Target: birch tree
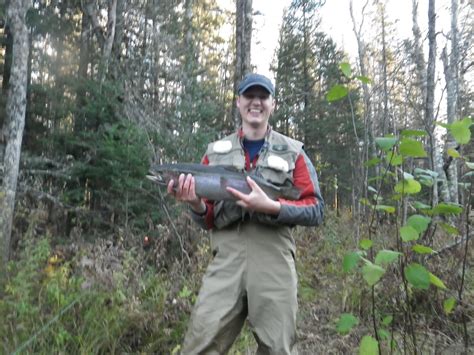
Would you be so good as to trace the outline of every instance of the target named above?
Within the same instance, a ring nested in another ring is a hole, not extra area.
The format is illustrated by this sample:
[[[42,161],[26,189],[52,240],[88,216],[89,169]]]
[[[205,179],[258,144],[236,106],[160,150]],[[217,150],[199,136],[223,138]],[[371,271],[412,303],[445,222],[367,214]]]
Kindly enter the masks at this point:
[[[362,83],[363,103],[362,113],[364,128],[363,146],[360,153],[359,161],[369,161],[369,148],[372,144],[371,150],[374,158],[376,150],[373,138],[374,133],[371,97],[367,81]],[[366,63],[367,59],[367,46],[362,37],[362,31],[365,19],[365,11],[368,5],[369,1],[367,0],[363,6],[361,12],[362,17],[359,25],[355,18],[353,8],[353,1],[351,0],[349,5],[349,9],[353,27],[353,31],[356,39],[358,54],[357,58],[360,74],[364,77],[369,77]],[[352,203],[355,217],[360,218],[361,210],[360,197],[367,198],[368,174],[368,168],[362,164],[359,164],[358,171],[354,168],[354,182],[358,181],[358,184],[355,183],[352,189]],[[359,222],[356,225],[357,238],[359,235]]]
[[[441,57],[443,62],[444,72],[446,82],[447,96],[447,123],[450,124],[456,120],[458,113],[459,70],[459,46],[457,22],[458,22],[458,0],[451,0],[451,28],[450,33],[451,51],[448,58],[447,48],[444,47]],[[447,176],[447,180],[449,189],[450,201],[453,202],[458,203],[458,181],[457,164],[456,159],[449,159],[445,165],[444,169]],[[455,149],[457,144],[451,135],[448,136],[447,147],[449,149]]]
[[[27,11],[31,5],[30,0],[19,0],[10,2],[7,12],[7,20],[13,39],[13,52],[11,72],[7,97],[6,110],[5,130],[6,134],[6,142],[4,160],[4,175],[0,191],[0,248],[2,260],[0,274],[4,274],[3,270],[9,258],[13,216],[19,169],[22,139],[25,123],[27,78],[28,56],[28,32],[25,19]]]

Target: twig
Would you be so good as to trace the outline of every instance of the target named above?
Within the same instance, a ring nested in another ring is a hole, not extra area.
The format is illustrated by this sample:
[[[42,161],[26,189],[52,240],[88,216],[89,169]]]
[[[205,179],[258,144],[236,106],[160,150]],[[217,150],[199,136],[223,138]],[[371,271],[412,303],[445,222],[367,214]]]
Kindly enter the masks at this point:
[[[462,244],[465,242],[467,243],[468,241],[472,236],[466,236],[457,241],[444,247],[437,251],[433,251],[435,252],[431,254],[426,256],[426,259],[429,259],[435,256],[441,256],[441,254]]]
[[[162,194],[160,189],[157,189],[159,194],[160,198],[159,200],[162,205],[166,215],[179,242],[181,248],[181,252],[185,255],[188,261],[189,265],[191,265],[191,260],[184,246],[184,242],[182,237],[178,231],[172,219],[168,209],[164,201],[164,198]],[[157,200],[158,200],[155,196],[148,192],[146,192],[148,195]]]
[[[470,223],[469,218],[470,214],[471,198],[473,190],[472,183],[469,190],[469,198],[466,203],[465,213],[466,219],[466,240],[464,253],[463,260],[462,274],[461,279],[461,283],[458,294],[458,298],[461,303],[462,301],[466,270],[468,252],[469,240],[470,227]],[[462,319],[464,332],[464,336],[465,350],[467,355],[469,343],[469,336],[467,328],[467,321],[465,311],[462,314]]]

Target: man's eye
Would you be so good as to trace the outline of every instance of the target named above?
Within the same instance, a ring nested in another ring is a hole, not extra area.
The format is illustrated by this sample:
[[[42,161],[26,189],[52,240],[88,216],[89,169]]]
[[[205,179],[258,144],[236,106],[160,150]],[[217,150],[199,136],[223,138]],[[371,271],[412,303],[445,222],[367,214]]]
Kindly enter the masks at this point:
[[[257,98],[261,100],[265,100],[270,96],[264,95],[244,95],[248,100],[252,100]]]

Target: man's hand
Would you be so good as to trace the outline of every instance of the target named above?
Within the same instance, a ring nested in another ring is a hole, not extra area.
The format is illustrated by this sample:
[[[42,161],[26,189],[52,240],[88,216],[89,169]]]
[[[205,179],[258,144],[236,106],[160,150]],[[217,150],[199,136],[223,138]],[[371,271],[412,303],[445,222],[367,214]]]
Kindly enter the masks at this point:
[[[200,197],[196,195],[195,190],[195,181],[194,177],[189,173],[186,177],[184,174],[180,174],[177,186],[175,191],[174,186],[174,180],[170,180],[167,187],[167,192],[176,198],[176,200],[181,201],[188,203],[193,210],[197,213],[202,214],[206,212],[206,207],[203,201]]]
[[[262,189],[258,186],[256,182],[249,177],[247,177],[247,181],[252,191],[248,195],[244,194],[237,190],[227,186],[227,190],[235,196],[239,200],[235,203],[244,208],[252,211],[265,213],[274,215],[278,215],[280,211],[281,206],[280,202],[270,199]]]

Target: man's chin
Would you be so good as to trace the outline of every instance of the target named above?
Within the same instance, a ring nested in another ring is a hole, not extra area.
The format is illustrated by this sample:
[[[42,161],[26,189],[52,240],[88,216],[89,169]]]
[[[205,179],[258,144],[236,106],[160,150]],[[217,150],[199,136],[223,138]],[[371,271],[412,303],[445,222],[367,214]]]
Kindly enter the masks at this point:
[[[251,121],[250,123],[249,121],[249,124],[252,128],[257,129],[255,128],[260,128],[261,126],[265,124],[265,122],[263,121]]]

